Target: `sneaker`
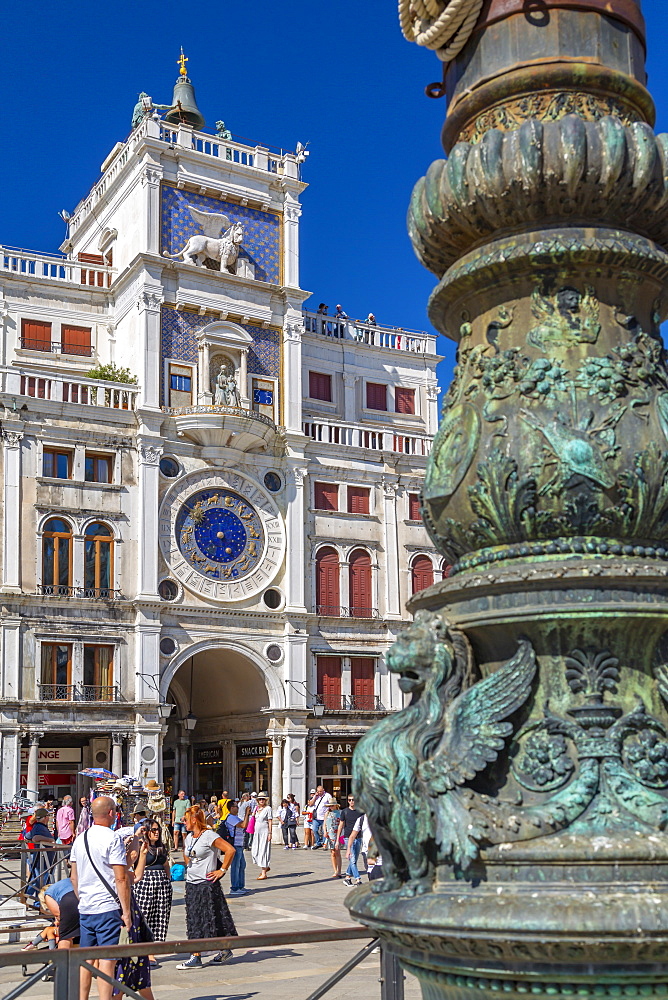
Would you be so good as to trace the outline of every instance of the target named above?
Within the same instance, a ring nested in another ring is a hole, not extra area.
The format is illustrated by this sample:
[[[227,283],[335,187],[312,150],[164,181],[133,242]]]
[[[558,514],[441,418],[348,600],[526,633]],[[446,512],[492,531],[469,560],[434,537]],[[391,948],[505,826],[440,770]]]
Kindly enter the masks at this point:
[[[213,964],[215,965],[224,964],[228,962],[233,956],[232,950],[228,949],[219,952],[210,960],[209,965]]]
[[[351,887],[356,884],[355,883],[349,876],[345,876],[343,879],[343,884],[349,887]]]
[[[299,845],[295,844],[293,844],[292,846],[291,844],[291,849],[298,849]]]
[[[244,890],[237,889],[233,889],[228,891],[227,896],[231,897],[235,897],[244,894]]]
[[[362,879],[360,878],[357,879],[352,883],[356,886],[362,885]]]
[[[176,969],[179,970],[187,970],[202,967],[202,961],[200,955],[192,955],[188,960],[181,963],[177,964]]]
[[[285,845],[284,848],[285,851],[290,850],[290,847],[287,845]]]

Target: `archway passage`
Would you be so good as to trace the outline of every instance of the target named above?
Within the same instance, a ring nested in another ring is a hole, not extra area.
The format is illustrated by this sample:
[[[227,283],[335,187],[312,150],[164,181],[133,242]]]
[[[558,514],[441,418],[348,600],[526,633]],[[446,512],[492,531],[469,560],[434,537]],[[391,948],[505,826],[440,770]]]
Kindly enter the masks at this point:
[[[250,791],[269,786],[271,757],[266,735],[270,697],[262,672],[253,661],[240,650],[216,647],[198,652],[183,662],[171,679],[167,698],[177,706],[170,719],[164,745],[164,776],[168,791],[174,795],[182,786],[191,797],[208,799],[214,794],[219,796],[224,789],[235,795],[250,784]]]

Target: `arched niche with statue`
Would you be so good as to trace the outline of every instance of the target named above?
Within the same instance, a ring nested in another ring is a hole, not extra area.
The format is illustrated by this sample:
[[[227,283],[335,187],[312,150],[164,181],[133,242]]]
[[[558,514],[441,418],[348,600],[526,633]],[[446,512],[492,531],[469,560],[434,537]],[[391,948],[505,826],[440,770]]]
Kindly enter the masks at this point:
[[[200,369],[198,404],[236,406],[246,409],[250,409],[250,397],[248,389],[247,358],[252,339],[251,335],[239,325],[229,322],[219,321],[207,325],[197,335],[200,360]]]

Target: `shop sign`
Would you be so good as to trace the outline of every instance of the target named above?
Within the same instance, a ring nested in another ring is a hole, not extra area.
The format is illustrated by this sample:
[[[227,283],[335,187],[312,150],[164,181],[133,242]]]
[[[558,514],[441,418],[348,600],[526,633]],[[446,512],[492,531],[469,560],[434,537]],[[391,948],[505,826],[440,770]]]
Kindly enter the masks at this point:
[[[49,764],[70,763],[77,763],[81,761],[82,757],[82,752],[81,748],[54,748],[40,747],[38,757],[39,763]],[[21,763],[27,764],[29,757],[29,748],[21,748]]]
[[[222,750],[219,746],[214,748],[202,748],[195,751],[196,761],[199,765],[212,763],[217,764],[222,764]]]
[[[38,782],[39,786],[52,786],[71,785],[76,783],[76,774],[64,774],[60,773],[44,772],[39,775]],[[27,787],[27,775],[22,774],[20,778],[20,783],[21,787]]]
[[[268,756],[270,753],[270,746],[266,743],[262,743],[260,744],[238,744],[236,747],[236,755],[238,760],[248,758],[255,758]]]
[[[358,741],[357,739],[347,740],[329,740],[319,739],[316,743],[316,756],[323,756],[344,757],[352,755]]]

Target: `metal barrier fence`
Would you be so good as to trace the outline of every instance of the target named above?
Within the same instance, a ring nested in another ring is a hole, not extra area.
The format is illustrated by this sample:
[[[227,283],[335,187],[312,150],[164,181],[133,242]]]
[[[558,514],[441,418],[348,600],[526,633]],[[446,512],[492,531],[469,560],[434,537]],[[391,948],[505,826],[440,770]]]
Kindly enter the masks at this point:
[[[71,850],[71,846],[56,845],[52,847],[37,847],[30,849],[20,844],[0,847],[0,891],[3,895],[0,899],[0,917],[2,917],[2,906],[13,899],[28,904],[37,900],[38,891],[48,884],[67,877],[69,873],[66,863]]]
[[[79,996],[79,978],[82,967],[94,976],[112,984],[121,994],[138,1000],[142,1000],[140,994],[102,972],[90,963],[99,960],[118,960],[125,957],[180,954],[187,953],[265,947],[282,947],[297,944],[315,944],[337,941],[370,939],[367,944],[305,999],[318,1000],[378,948],[380,952],[380,973],[379,977],[381,1000],[404,1000],[404,974],[395,955],[385,950],[371,931],[358,925],[348,928],[190,940],[184,940],[80,949],[67,949],[44,952],[16,952],[0,953],[0,967],[25,966],[39,964],[39,968],[22,982],[3,996],[0,1000],[16,1000],[47,976],[53,976],[53,1000],[72,1000]]]

